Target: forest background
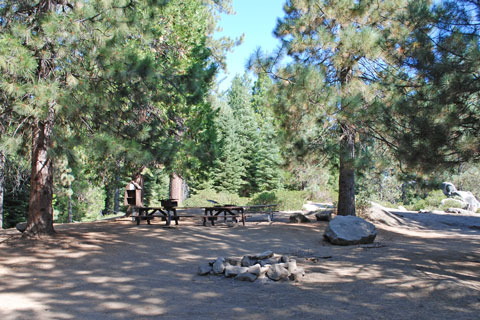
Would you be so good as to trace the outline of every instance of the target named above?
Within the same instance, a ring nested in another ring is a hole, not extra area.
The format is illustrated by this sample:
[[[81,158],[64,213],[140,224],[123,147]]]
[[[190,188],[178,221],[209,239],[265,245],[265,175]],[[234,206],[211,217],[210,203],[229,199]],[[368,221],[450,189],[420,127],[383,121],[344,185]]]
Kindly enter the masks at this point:
[[[225,65],[225,53],[242,40],[214,37],[219,14],[232,12],[229,1],[212,0],[166,1],[69,1],[65,0],[19,1],[0,0],[0,70],[0,204],[3,229],[36,215],[35,191],[50,193],[51,213],[55,222],[86,221],[124,212],[123,190],[131,180],[142,182],[145,205],[155,206],[170,196],[171,186],[182,179],[186,198],[183,206],[207,206],[209,199],[224,203],[246,204],[279,203],[281,210],[299,210],[306,200],[337,203],[344,214],[354,214],[373,201],[417,210],[441,207],[440,182],[452,181],[458,188],[480,194],[479,51],[480,2],[473,0],[449,1],[325,1],[289,0],[284,5],[285,16],[279,20],[274,32],[282,44],[275,52],[254,51],[247,67],[255,76],[237,75],[224,93],[215,85],[215,76]],[[45,172],[44,188],[38,185],[36,170]]]

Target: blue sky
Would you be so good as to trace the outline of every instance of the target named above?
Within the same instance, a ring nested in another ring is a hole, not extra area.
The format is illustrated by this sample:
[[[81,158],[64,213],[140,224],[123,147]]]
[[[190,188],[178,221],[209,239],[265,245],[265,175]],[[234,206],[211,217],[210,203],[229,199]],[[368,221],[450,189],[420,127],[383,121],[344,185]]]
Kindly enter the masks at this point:
[[[236,13],[235,15],[223,15],[219,25],[224,30],[217,36],[228,36],[234,38],[245,35],[244,42],[239,46],[234,48],[234,52],[227,55],[227,61],[228,75],[220,74],[218,80],[228,77],[220,83],[220,89],[225,91],[229,87],[231,80],[235,74],[243,74],[245,70],[245,65],[247,60],[257,47],[261,47],[265,51],[271,52],[279,45],[279,41],[273,35],[273,29],[275,28],[278,17],[283,17],[283,5],[286,0],[233,0],[233,7]]]

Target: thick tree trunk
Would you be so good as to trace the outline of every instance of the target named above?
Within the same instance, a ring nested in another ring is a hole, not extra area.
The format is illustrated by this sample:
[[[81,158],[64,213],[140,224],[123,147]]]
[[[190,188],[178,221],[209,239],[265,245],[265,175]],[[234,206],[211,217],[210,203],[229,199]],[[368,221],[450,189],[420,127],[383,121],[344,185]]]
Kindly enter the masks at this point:
[[[25,236],[47,235],[51,235],[55,233],[53,226],[53,209],[52,205],[53,193],[53,162],[49,151],[52,147],[52,135],[54,123],[54,109],[52,104],[49,107],[47,119],[41,121],[37,121],[33,129],[32,154],[32,164],[30,197],[26,231],[24,233]]]
[[[337,212],[338,215],[356,215],[355,210],[355,133],[353,129],[348,129],[346,125],[343,131],[344,136],[341,141],[340,160],[339,187],[339,192]]]
[[[0,153],[0,229],[2,229],[4,224],[4,202],[5,182],[5,156],[1,151]]]
[[[170,175],[169,197],[171,199],[175,199],[178,201],[178,205],[180,206],[182,201],[182,185],[183,181],[181,177],[179,176],[174,172],[173,171]]]

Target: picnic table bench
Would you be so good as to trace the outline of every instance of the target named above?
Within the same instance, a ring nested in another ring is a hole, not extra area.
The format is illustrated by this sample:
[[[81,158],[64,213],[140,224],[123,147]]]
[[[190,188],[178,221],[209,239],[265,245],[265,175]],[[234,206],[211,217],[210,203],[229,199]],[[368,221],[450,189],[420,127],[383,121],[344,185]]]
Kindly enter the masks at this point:
[[[138,226],[141,220],[146,220],[149,225],[150,221],[156,217],[160,217],[166,221],[166,225],[169,226],[174,219],[176,226],[180,218],[189,217],[195,218],[193,217],[201,218],[205,227],[208,221],[210,221],[213,227],[218,218],[223,214],[224,222],[230,217],[234,222],[238,222],[239,219],[245,227],[246,218],[248,215],[259,214],[267,214],[267,218],[269,222],[273,221],[273,215],[275,212],[276,204],[272,204],[268,205],[250,205],[246,206],[226,205],[218,205],[210,207],[181,208],[177,208],[176,205],[165,205],[161,207],[134,207],[138,212],[138,214],[133,216]],[[177,209],[199,209],[204,211],[204,214],[178,214]]]
[[[235,222],[239,216],[241,218],[242,224],[245,225],[246,218],[248,214],[267,214],[267,218],[269,222],[273,221],[274,209],[278,206],[275,204],[270,204],[266,205],[249,205],[245,206],[227,205],[219,205],[211,207],[205,207],[205,215],[203,219],[203,224],[205,227],[207,220],[211,222],[213,227],[215,221],[223,212],[225,221],[230,216]]]

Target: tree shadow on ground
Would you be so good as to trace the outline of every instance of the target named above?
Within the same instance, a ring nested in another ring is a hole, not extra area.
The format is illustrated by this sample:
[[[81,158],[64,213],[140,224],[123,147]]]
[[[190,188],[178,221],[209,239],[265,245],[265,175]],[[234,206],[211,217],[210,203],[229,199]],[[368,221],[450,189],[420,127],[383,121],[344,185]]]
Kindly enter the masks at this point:
[[[315,223],[303,225],[258,223],[229,228],[221,224],[215,227],[203,227],[195,223],[180,223],[179,227],[167,228],[160,222],[137,226],[125,220],[120,221],[57,226],[58,235],[54,239],[38,241],[21,241],[14,237],[0,245],[0,318],[4,320],[19,319],[212,319],[221,318],[246,319],[369,319],[373,318],[386,319],[475,319],[480,311],[480,282],[478,275],[480,264],[480,233],[456,239],[437,237],[424,238],[380,230],[376,245],[368,245],[344,247],[333,246],[323,241],[322,236],[326,223]],[[266,250],[293,256],[306,270],[306,277],[302,283],[274,282],[246,283],[215,276],[196,276],[197,266],[218,257],[237,257]]]

